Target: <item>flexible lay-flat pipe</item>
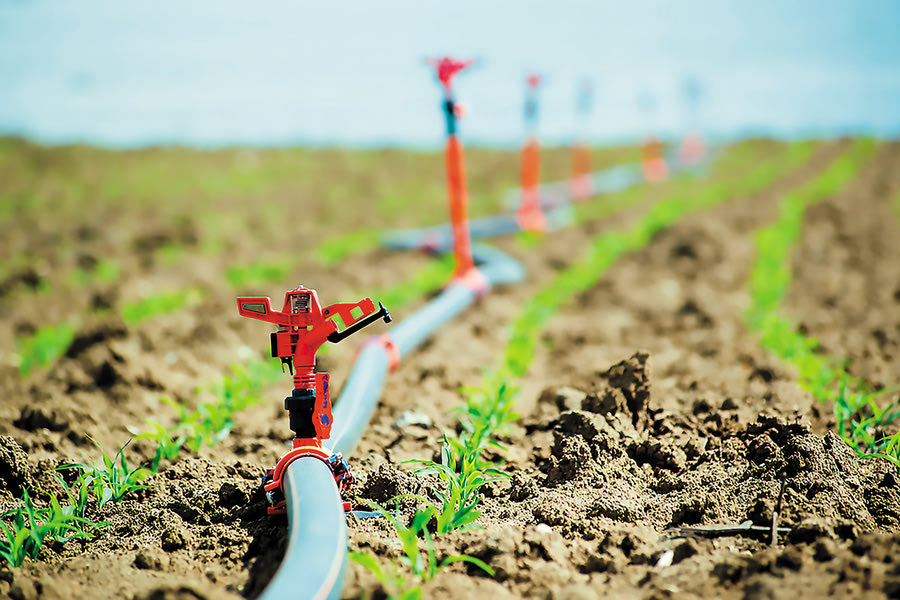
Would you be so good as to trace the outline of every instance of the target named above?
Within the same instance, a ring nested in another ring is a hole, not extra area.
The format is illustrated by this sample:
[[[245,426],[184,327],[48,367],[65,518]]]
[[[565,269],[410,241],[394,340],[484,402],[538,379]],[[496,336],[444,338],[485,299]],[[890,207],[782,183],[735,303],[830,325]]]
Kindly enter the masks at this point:
[[[644,178],[639,165],[621,165],[588,174],[593,195],[609,194],[618,192],[643,182]],[[571,181],[556,181],[538,186],[541,207],[546,209],[556,207],[572,199]],[[665,160],[672,172],[697,169],[703,165],[685,164],[677,152],[673,151],[666,154]],[[522,192],[521,188],[514,188],[507,193],[505,202],[508,207],[514,207],[518,205]],[[706,163],[713,154],[711,150],[706,152]]]
[[[390,248],[416,248],[427,244],[437,249],[449,248],[453,238],[452,227],[448,224],[434,226],[385,234],[383,244]],[[591,181],[591,187],[595,194],[607,194],[621,191],[644,180],[638,165],[622,165],[589,174]],[[541,209],[558,209],[547,215],[551,225],[557,227],[566,223],[565,219],[559,216],[565,214],[563,205],[571,196],[570,181],[541,184],[538,188],[541,198]],[[475,239],[516,233],[521,230],[515,214],[484,217],[468,220],[471,239]],[[515,188],[509,192],[507,204],[513,207],[518,206],[522,190]],[[409,240],[417,240],[414,244]]]
[[[446,251],[452,247],[453,240],[451,227],[447,225],[436,226],[385,234],[381,241],[384,247],[395,249],[418,249],[426,246],[439,251]],[[470,220],[470,238],[475,239],[518,233],[521,229],[516,215],[503,215]],[[571,223],[571,208],[567,206],[561,206],[547,212],[546,216],[551,229],[557,229]]]
[[[294,460],[289,466],[284,479],[289,534],[287,547],[281,566],[260,598],[273,599],[298,599],[335,600],[340,599],[347,554],[347,528],[341,498],[330,468],[321,460],[310,456]]]

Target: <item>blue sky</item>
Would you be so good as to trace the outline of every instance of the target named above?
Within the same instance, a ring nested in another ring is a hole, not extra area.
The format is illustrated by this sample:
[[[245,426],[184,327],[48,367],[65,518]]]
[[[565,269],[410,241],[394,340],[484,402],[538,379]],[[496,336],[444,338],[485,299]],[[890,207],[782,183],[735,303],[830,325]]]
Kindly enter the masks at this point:
[[[458,96],[470,108],[462,126],[466,138],[484,144],[513,145],[522,134],[521,106],[524,74],[535,69],[545,74],[540,129],[545,139],[562,142],[575,135],[575,88],[580,78],[589,77],[597,88],[595,110],[584,134],[598,141],[630,139],[652,132],[676,136],[688,125],[681,87],[685,75],[697,77],[705,86],[698,124],[710,135],[733,136],[756,132],[791,137],[859,132],[900,135],[900,1],[770,1],[506,2],[465,0],[448,3],[426,0],[374,3],[269,2],[262,4],[232,1],[127,3],[102,0],[64,1],[0,0],[0,131],[52,142],[82,141],[119,147],[172,142],[200,145],[313,143],[434,146],[441,142],[439,91],[421,60],[424,56],[448,53],[479,58],[478,67],[458,78]],[[640,93],[653,94],[658,108],[651,113],[639,110],[636,99]]]

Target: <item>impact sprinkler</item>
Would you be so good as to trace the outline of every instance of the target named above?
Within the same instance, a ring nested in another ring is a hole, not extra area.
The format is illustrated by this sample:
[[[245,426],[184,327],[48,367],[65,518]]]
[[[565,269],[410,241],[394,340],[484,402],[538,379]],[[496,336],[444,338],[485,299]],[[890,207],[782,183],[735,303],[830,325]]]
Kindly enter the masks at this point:
[[[682,164],[695,165],[702,161],[705,151],[703,136],[699,132],[697,127],[699,103],[702,93],[701,83],[695,77],[687,77],[683,84],[683,91],[685,99],[687,115],[687,133],[680,144],[679,151],[679,157]]]
[[[300,286],[286,292],[282,311],[273,311],[270,297],[237,297],[239,315],[276,324],[278,328],[271,336],[271,356],[280,358],[283,366],[287,366],[293,378],[294,390],[285,400],[283,405],[289,413],[290,429],[294,432],[293,449],[281,458],[275,467],[266,474],[263,484],[270,503],[269,514],[283,514],[285,510],[282,477],[289,464],[300,457],[312,456],[326,463],[331,470],[339,490],[343,493],[348,490],[353,480],[349,466],[340,453],[333,453],[321,443],[330,437],[332,418],[329,374],[315,371],[316,353],[325,342],[337,343],[380,319],[389,324],[391,318],[386,308],[380,302],[377,311],[372,300],[368,297],[356,303],[335,303],[321,309],[316,291]],[[335,318],[340,319],[343,329],[339,329]],[[349,502],[344,502],[345,510],[349,510]]]
[[[523,230],[533,232],[542,232],[546,230],[546,219],[540,207],[539,180],[540,161],[539,146],[536,135],[538,108],[538,101],[537,92],[541,82],[541,76],[537,74],[529,74],[526,79],[526,94],[524,108],[524,116],[526,132],[526,137],[522,152],[521,188],[522,195],[520,207],[518,213],[518,223]]]
[[[474,63],[472,59],[461,60],[447,57],[436,59],[426,59],[426,64],[435,68],[437,78],[442,86],[444,94],[443,105],[446,121],[447,142],[446,149],[446,165],[452,229],[454,243],[455,265],[453,280],[461,281],[474,288],[481,290],[487,289],[487,282],[474,265],[472,255],[467,210],[467,193],[464,166],[463,148],[457,136],[457,121],[461,116],[461,111],[456,102],[452,87],[453,78],[461,71]]]
[[[649,136],[645,141],[642,148],[642,170],[645,180],[652,182],[657,182],[665,180],[668,174],[668,169],[663,154],[663,144],[654,136]]]
[[[572,150],[572,176],[571,185],[572,195],[575,200],[582,201],[588,199],[593,193],[593,185],[590,177],[591,167],[591,161],[590,148],[586,140],[585,134],[593,103],[593,89],[590,80],[583,80],[578,87],[576,109],[576,116],[578,127],[578,132],[575,137]]]
[[[652,182],[664,181],[668,175],[668,170],[663,153],[663,143],[651,133],[646,138],[642,148],[642,170],[645,180]],[[656,108],[656,99],[652,93],[645,91],[638,98],[639,107],[644,114],[648,123],[652,121],[652,116]]]

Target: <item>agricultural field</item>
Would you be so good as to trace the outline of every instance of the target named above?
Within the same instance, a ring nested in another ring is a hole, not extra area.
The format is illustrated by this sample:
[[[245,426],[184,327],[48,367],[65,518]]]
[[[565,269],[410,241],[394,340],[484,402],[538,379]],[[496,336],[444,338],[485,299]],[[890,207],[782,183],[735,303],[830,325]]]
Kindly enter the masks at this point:
[[[787,142],[753,139],[718,148],[704,169],[575,204],[570,226],[543,236],[516,235],[487,241],[526,266],[524,283],[498,287],[440,330],[388,375],[377,410],[352,457],[354,507],[382,516],[348,517],[350,559],[344,598],[687,598],[900,597],[900,286],[900,143],[866,139]],[[268,516],[259,480],[288,448],[291,434],[282,402],[291,380],[269,354],[268,329],[237,315],[235,295],[280,295],[302,282],[328,304],[371,296],[400,321],[436,294],[453,269],[447,258],[379,248],[381,232],[442,223],[447,217],[443,153],[390,150],[292,149],[199,151],[173,147],[115,152],[80,146],[45,147],[12,138],[0,140],[0,508],[0,594],[19,600],[70,598],[254,598],[266,587],[286,550],[286,518]],[[518,179],[518,152],[466,149],[471,216],[497,215]],[[327,347],[318,360],[339,390],[363,341],[357,339]],[[569,149],[544,149],[541,175],[549,182],[569,176]],[[595,169],[636,162],[638,148],[594,149]]]

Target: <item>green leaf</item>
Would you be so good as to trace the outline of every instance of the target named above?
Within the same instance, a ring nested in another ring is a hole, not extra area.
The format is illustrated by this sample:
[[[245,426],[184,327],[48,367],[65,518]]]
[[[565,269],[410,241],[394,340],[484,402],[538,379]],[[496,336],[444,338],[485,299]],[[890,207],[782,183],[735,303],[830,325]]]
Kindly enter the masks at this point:
[[[348,555],[350,560],[360,565],[372,573],[382,585],[386,585],[388,581],[385,573],[377,559],[372,555],[360,552],[355,552],[351,551]]]
[[[492,576],[495,574],[492,568],[484,562],[478,558],[466,555],[455,555],[457,556],[452,556],[445,559],[440,563],[439,569],[456,562],[466,562],[474,565],[480,568]]]

